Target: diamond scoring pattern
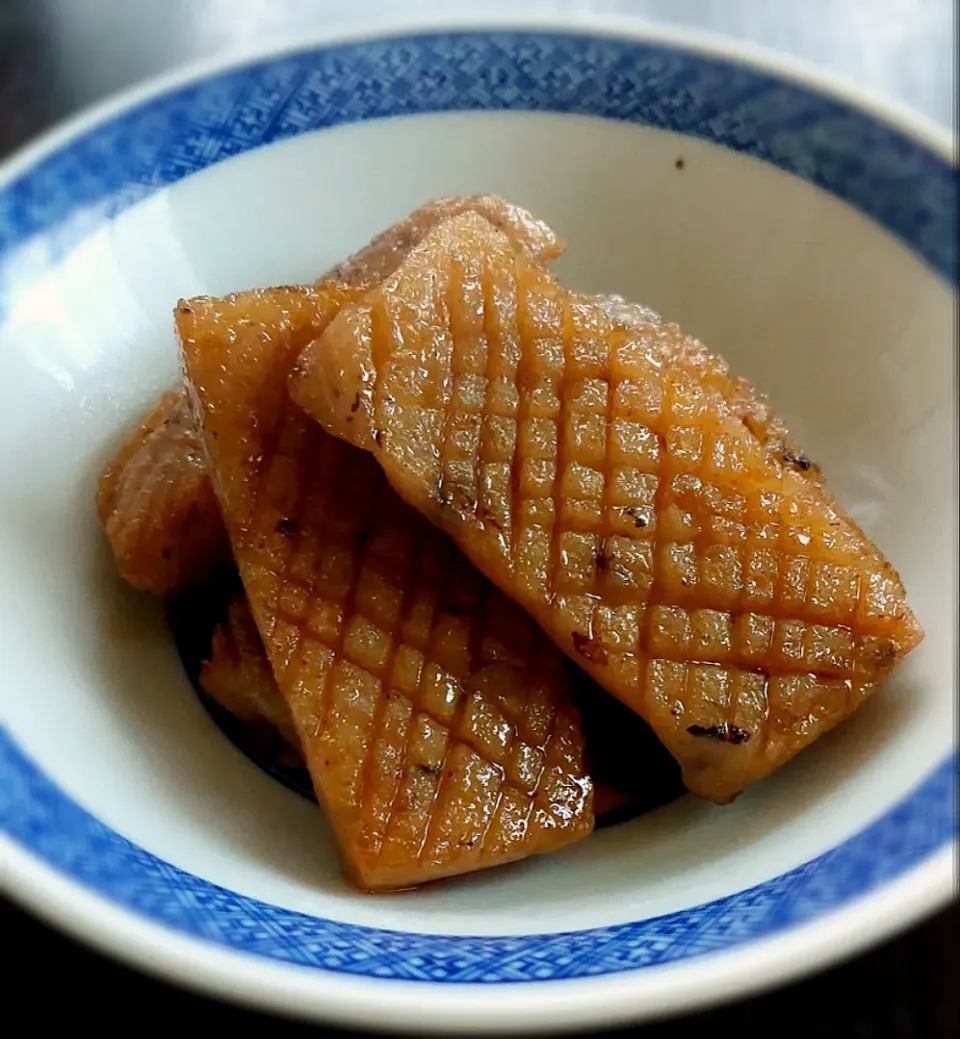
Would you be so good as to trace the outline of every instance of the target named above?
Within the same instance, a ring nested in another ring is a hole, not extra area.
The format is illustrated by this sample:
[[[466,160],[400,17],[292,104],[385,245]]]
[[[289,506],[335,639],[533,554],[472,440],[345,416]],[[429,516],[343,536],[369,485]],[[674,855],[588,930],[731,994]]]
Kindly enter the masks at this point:
[[[334,324],[304,355],[293,394],[337,435],[374,449],[402,496],[450,533],[474,563],[525,606],[561,647],[650,723],[684,767],[688,787],[722,802],[777,766],[856,708],[873,686],[921,637],[896,573],[827,495],[814,467],[774,435],[776,422],[757,435],[747,387],[722,376],[717,362],[698,372],[702,347],[656,319],[612,320],[603,301],[570,295],[480,216],[464,213],[434,232],[385,283]],[[361,386],[353,415],[324,388]],[[371,391],[356,374],[369,368],[377,374]]]
[[[374,109],[353,106],[331,86],[368,56],[368,44],[333,48],[288,59],[308,70],[308,77],[291,97],[276,98],[285,116],[238,150],[346,120],[419,111],[436,105],[519,108],[555,105],[555,69],[578,81],[575,109],[704,136],[764,159],[832,191],[900,236],[953,284],[956,277],[956,191],[954,170],[916,144],[858,111],[744,68],[712,81],[709,92],[696,89],[716,63],[705,57],[624,41],[525,33],[499,37],[448,35],[388,44],[362,74],[380,87]],[[745,922],[739,933],[714,935],[711,923],[691,925],[696,939],[677,955],[673,933],[694,911],[574,936],[535,935],[512,939],[468,939],[382,932],[294,914],[214,887],[138,849],[77,806],[19,751],[9,735],[0,729],[0,825],[13,840],[87,888],[149,919],[220,944],[289,962],[368,976],[387,976],[425,981],[481,981],[474,954],[488,963],[482,981],[530,981],[535,969],[555,978],[586,976],[683,957],[748,941],[823,914],[905,871],[956,835],[956,761],[950,757],[924,786],[863,833],[803,869],[797,897],[805,900],[803,914],[784,895],[784,877],[723,900],[730,915]],[[191,89],[93,129],[83,140],[65,146],[0,194],[0,313],[22,280],[38,277],[82,237],[147,194],[217,160],[183,148],[188,127],[204,120],[204,98]],[[270,62],[219,78],[229,106],[272,90]],[[483,75],[470,81],[468,97],[425,87],[424,68],[479,68]],[[223,118],[216,133],[231,137],[231,119]],[[42,248],[28,247],[32,236],[42,234]],[[749,905],[769,905],[769,912],[749,912]],[[643,946],[654,950],[647,960],[637,956]],[[18,264],[5,263],[16,248]],[[775,139],[762,128],[776,125]]]
[[[340,300],[317,293],[279,290],[220,301],[193,301],[178,312],[185,362],[196,396],[215,483],[246,591],[279,685],[289,704],[320,797],[359,883],[372,887],[406,885],[555,848],[588,833],[593,822],[578,719],[570,704],[564,660],[521,612],[488,586],[439,534],[394,495],[374,459],[329,436],[285,397],[284,376],[303,343],[315,337]]]

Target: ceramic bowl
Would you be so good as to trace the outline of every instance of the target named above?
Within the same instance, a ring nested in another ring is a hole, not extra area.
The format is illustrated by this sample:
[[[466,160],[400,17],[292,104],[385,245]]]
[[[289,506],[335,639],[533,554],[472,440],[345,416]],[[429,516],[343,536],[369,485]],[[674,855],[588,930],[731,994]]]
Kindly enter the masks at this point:
[[[957,541],[953,319],[956,281],[956,180],[948,139],[919,121],[773,58],[689,37],[594,22],[506,24],[468,28],[431,26],[361,38],[317,38],[180,73],[92,110],[10,161],[0,175],[0,647],[4,668],[0,741],[0,849],[8,892],[51,922],[120,958],[181,984],[283,1013],[377,1028],[490,1032],[582,1027],[693,1009],[816,970],[911,923],[951,898],[957,823],[954,737]],[[191,692],[159,609],[118,584],[91,505],[98,466],[178,368],[170,311],[179,297],[310,279],[426,198],[472,190],[507,195],[552,223],[570,242],[558,272],[570,286],[633,296],[685,326],[766,391],[828,475],[837,494],[901,570],[927,638],[894,679],[850,721],[725,809],[688,798],[549,857],[396,896],[363,897],[341,881],[330,835],[318,810],[262,773],[222,735]]]

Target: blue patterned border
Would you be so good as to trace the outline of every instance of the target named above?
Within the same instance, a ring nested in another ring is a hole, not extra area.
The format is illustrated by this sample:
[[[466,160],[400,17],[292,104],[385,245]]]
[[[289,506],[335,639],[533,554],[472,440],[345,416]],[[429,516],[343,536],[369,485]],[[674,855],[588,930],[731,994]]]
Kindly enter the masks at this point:
[[[833,193],[893,232],[952,284],[956,285],[956,172],[949,164],[868,115],[764,73],[662,45],[563,34],[511,33],[437,34],[331,47],[255,64],[167,94],[98,126],[45,158],[0,192],[0,316],[14,281],[39,275],[98,227],[150,193],[222,159],[299,133],[371,118],[454,110],[535,110],[584,114],[634,122],[700,137],[774,164]],[[565,934],[488,938],[435,936],[383,931],[305,916],[238,895],[183,872],[136,847],[73,803],[18,750],[9,734],[0,728],[0,828],[34,854],[108,899],[181,932],[266,957],[350,974],[431,982],[508,982],[585,977],[660,964],[751,941],[826,913],[904,873],[957,836],[957,758],[949,757],[918,789],[879,821],[826,855],[748,891],[657,919]]]
[[[440,111],[517,110],[583,114],[643,124],[706,139],[773,164],[837,195],[897,235],[952,284],[957,280],[957,171],[915,142],[869,116],[802,87],[744,66],[658,44],[555,33],[504,33],[444,33],[334,46],[264,62],[214,77],[156,99],[99,126],[47,157],[0,193],[0,314],[2,310],[5,263],[20,244],[46,235],[35,273],[57,260],[95,228],[154,191],[228,157],[298,134],[361,120]]]
[[[957,759],[949,757],[918,789],[883,818],[830,852],[774,879],[722,899],[653,919],[574,932],[500,937],[443,936],[389,931],[304,915],[237,894],[182,871],[132,844],[71,801],[20,752],[4,729],[0,731],[0,821],[5,832],[47,862],[116,903],[180,932],[246,952],[303,966],[368,977],[419,982],[496,983],[574,979],[655,966],[743,944],[818,917],[896,877],[945,844],[956,834]]]

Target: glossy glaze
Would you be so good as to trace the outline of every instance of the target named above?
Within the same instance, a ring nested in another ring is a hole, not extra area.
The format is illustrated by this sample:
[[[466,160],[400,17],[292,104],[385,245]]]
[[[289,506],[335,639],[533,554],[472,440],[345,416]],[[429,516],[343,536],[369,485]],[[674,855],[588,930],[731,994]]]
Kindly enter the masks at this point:
[[[363,303],[347,308],[300,360],[291,384],[294,397],[334,434],[375,453],[400,495],[448,532],[480,570],[524,606],[567,654],[647,720],[682,765],[688,788],[719,803],[729,801],[747,784],[769,773],[855,710],[922,637],[897,573],[820,484],[814,466],[776,431],[775,424],[700,346],[659,320],[613,321],[604,302],[569,293],[484,218],[468,212],[443,224]]]

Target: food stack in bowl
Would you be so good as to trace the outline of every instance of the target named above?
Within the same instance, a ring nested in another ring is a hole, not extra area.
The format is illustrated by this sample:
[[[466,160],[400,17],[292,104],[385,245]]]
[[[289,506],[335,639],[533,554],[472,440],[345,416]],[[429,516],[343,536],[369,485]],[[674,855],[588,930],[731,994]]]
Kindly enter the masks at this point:
[[[405,888],[555,850],[587,837],[597,824],[661,803],[682,787],[721,805],[777,768],[855,710],[923,637],[895,570],[831,496],[817,467],[791,439],[764,399],[703,346],[640,304],[568,291],[548,271],[565,246],[548,226],[502,198],[446,198],[423,206],[314,283],[181,301],[173,313],[184,372],[103,471],[96,504],[122,576],[134,586],[179,604],[228,587],[203,653],[202,690],[243,724],[273,732],[281,754],[304,765],[353,883],[368,891]]]

